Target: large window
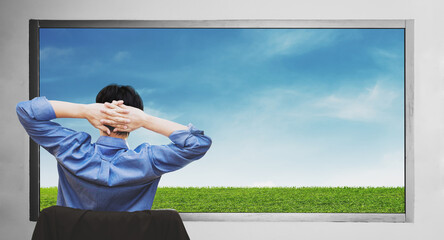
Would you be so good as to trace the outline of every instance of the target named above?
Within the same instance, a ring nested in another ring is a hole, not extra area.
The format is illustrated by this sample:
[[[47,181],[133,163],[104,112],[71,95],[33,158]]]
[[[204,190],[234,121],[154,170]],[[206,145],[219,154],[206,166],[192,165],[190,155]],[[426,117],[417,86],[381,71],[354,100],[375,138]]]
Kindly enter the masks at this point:
[[[178,171],[162,176],[153,208],[174,208],[181,212],[185,220],[246,220],[250,219],[297,220],[336,220],[331,214],[338,213],[355,213],[345,216],[344,220],[383,221],[404,221],[406,210],[406,158],[408,153],[409,123],[406,93],[406,77],[409,73],[406,51],[406,29],[404,21],[369,22],[320,22],[316,25],[294,21],[216,21],[210,22],[188,21],[136,21],[34,21],[40,24],[36,29],[34,40],[38,39],[34,59],[38,67],[36,78],[31,78],[31,92],[36,87],[41,95],[50,99],[92,104],[101,88],[112,83],[131,85],[140,93],[145,103],[145,112],[184,124],[193,123],[213,139],[213,146],[204,158]],[[39,184],[40,207],[55,204],[57,180],[57,161],[41,148],[37,157],[40,161]],[[153,144],[168,144],[170,139],[145,130],[137,130],[127,139],[132,149],[144,141]],[[64,126],[91,134],[94,143],[100,133],[85,120],[69,119],[56,119]],[[310,216],[302,217],[296,213],[331,213],[327,219]]]

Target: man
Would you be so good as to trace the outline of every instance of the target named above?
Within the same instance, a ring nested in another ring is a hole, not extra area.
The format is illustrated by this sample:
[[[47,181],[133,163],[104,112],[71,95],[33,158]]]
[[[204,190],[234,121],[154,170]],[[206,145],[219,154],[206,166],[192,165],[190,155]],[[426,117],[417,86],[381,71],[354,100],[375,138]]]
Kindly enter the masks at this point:
[[[109,85],[100,91],[96,99],[96,104],[79,104],[57,101],[49,101],[44,97],[39,97],[18,104],[16,109],[20,121],[31,138],[54,156],[58,162],[59,183],[58,190],[57,205],[81,209],[108,211],[138,211],[151,209],[159,181],[163,174],[180,169],[191,162],[204,156],[211,145],[211,139],[191,124],[187,126],[149,115],[143,112],[143,104],[141,98],[132,87],[128,86]],[[167,145],[151,145],[145,142],[134,149],[129,149],[126,140],[130,132],[142,127],[168,137],[173,142]],[[101,135],[95,143],[91,143],[91,137],[88,133],[71,130],[51,121],[55,118],[85,118],[95,127],[99,129]]]

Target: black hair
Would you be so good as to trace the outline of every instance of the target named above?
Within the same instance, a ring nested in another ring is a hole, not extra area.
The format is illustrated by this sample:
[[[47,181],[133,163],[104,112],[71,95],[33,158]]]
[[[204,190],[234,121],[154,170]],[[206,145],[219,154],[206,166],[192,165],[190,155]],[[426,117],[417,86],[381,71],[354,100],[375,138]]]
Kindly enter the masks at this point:
[[[96,99],[96,103],[103,103],[107,102],[111,103],[114,100],[118,101],[119,100],[123,100],[125,105],[130,106],[141,109],[143,112],[143,102],[140,96],[133,87],[114,84],[112,84],[105,87],[97,94]],[[121,135],[129,135],[129,132],[116,132],[116,134]],[[104,125],[112,132],[114,129],[114,127],[108,125]]]

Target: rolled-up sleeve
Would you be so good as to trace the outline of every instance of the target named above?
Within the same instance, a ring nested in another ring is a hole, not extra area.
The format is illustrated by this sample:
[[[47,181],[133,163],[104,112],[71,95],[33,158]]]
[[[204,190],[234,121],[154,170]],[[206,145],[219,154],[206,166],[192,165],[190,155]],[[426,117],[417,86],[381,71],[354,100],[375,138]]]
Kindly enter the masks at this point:
[[[56,118],[54,110],[52,106],[44,96],[41,97],[37,97],[31,100],[18,103],[16,107],[16,111],[20,122],[23,126],[28,134],[35,142],[43,147],[52,154],[55,155],[59,149],[61,144],[66,142],[66,138],[76,133],[75,131],[61,126],[60,124],[50,121],[51,120]]]
[[[178,130],[172,133],[169,138],[173,143],[166,145],[150,145],[150,148],[152,157],[153,169],[160,175],[169,172],[177,170],[185,166],[191,162],[202,158],[209,149],[212,143],[211,138],[205,135],[203,131],[196,128],[190,123],[187,130]]]

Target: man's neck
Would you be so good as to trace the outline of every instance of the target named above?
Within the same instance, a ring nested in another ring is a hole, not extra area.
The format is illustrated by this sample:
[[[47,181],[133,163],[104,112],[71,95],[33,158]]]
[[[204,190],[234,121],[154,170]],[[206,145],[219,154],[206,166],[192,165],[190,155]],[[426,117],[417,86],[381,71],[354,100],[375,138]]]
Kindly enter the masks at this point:
[[[100,136],[106,136],[111,137],[118,138],[126,140],[128,136],[126,135],[119,135],[115,133],[111,132],[111,134],[109,135],[102,131],[100,131]]]

